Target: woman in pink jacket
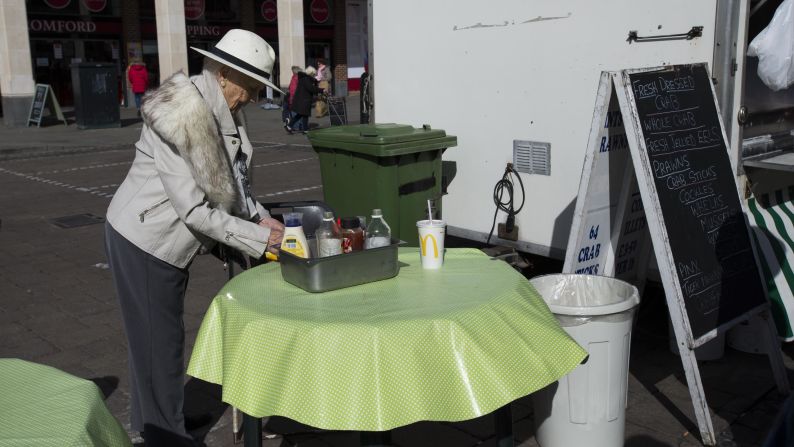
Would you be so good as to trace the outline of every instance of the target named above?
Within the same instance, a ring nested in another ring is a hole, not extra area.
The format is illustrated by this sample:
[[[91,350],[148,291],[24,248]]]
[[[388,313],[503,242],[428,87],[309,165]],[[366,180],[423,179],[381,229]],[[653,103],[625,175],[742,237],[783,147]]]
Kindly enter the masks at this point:
[[[143,63],[132,63],[128,70],[127,76],[132,88],[134,94],[136,107],[138,110],[138,115],[140,116],[141,99],[146,91],[148,84],[148,74],[146,67]]]

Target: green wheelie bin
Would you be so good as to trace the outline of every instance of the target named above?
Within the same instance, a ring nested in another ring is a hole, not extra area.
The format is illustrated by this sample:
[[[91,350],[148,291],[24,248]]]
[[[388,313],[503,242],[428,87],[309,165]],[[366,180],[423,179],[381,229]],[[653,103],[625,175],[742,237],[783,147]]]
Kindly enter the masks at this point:
[[[421,128],[398,124],[372,124],[339,126],[309,131],[308,138],[319,157],[325,201],[337,213],[337,217],[352,216],[366,216],[369,221],[372,208],[380,208],[392,231],[392,236],[418,247],[417,220],[427,219],[427,199],[435,199],[439,214],[441,210],[442,176],[442,153],[446,149],[457,145],[457,137],[447,135],[443,130],[432,129],[427,124]]]

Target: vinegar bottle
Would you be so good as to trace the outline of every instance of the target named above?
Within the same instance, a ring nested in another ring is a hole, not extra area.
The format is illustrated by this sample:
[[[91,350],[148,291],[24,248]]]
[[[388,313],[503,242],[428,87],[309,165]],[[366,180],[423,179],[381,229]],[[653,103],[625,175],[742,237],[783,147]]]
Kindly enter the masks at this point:
[[[370,249],[391,245],[391,231],[389,226],[384,220],[380,209],[373,209],[370,222],[367,227],[366,234],[365,249]]]

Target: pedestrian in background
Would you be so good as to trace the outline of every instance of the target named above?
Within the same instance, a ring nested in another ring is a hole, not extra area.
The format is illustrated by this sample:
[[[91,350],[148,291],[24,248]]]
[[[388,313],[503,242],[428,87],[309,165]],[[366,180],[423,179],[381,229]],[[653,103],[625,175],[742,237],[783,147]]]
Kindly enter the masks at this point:
[[[186,426],[200,426],[210,421],[210,414],[189,419],[183,414],[184,394],[184,301],[189,275],[188,269],[198,252],[205,253],[219,242],[230,249],[258,259],[281,242],[284,227],[255,200],[250,190],[249,170],[253,148],[248,138],[241,109],[256,99],[266,85],[276,88],[270,80],[276,53],[262,38],[248,30],[232,29],[209,51],[191,48],[205,56],[203,72],[190,78],[181,71],[173,75],[146,96],[142,106],[143,126],[134,161],[125,179],[114,195],[107,212],[105,247],[121,309],[128,346],[128,361],[130,369],[131,429],[142,432],[147,446],[193,446],[194,442],[187,433]]]
[[[291,102],[294,97],[298,82],[298,73],[303,71],[301,67],[297,66],[291,66],[292,75],[288,89],[288,93],[284,99],[282,106],[283,110],[282,115],[282,119],[284,123],[285,130],[292,132],[293,114],[291,104]]]
[[[360,124],[370,124],[370,117],[373,106],[371,91],[372,76],[368,70],[368,64],[365,63],[363,72],[360,78]]]
[[[330,82],[332,79],[332,74],[330,68],[325,63],[324,59],[318,57],[317,62],[317,73],[314,78],[318,81],[319,88],[326,94],[330,92]],[[328,103],[322,95],[317,100],[315,106],[315,115],[318,119],[328,114]]]
[[[132,62],[128,68],[127,73],[128,81],[130,82],[134,95],[136,108],[137,110],[138,116],[140,116],[141,102],[143,96],[147,89],[149,80],[148,72],[145,65],[141,62]]]
[[[314,96],[321,92],[315,77],[317,73],[315,67],[310,66],[303,72],[299,72],[295,95],[292,101],[293,123],[288,130],[290,132],[295,131],[306,132],[308,129],[308,121]]]

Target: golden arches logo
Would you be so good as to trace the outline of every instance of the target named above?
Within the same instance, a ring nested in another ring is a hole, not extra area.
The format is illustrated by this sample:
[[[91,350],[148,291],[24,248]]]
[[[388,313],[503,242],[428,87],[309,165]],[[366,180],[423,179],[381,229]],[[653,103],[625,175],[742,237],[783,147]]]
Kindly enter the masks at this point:
[[[420,237],[421,251],[422,256],[427,256],[427,243],[428,239],[432,239],[433,249],[433,257],[438,259],[438,245],[435,236],[431,234],[428,234],[423,237]]]

